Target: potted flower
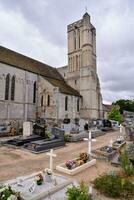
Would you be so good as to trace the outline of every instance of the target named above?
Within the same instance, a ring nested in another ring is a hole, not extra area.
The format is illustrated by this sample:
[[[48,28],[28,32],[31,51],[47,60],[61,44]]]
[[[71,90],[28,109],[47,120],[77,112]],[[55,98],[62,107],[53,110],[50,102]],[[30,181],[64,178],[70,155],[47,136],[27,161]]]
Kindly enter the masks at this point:
[[[37,185],[42,185],[43,181],[43,177],[41,173],[39,173],[39,174],[35,176],[35,178]]]
[[[65,163],[66,167],[71,170],[74,165],[75,165],[75,161],[71,160],[67,160]]]
[[[44,172],[45,172],[45,179],[47,182],[51,182],[52,180],[52,170],[48,168],[46,168]]]

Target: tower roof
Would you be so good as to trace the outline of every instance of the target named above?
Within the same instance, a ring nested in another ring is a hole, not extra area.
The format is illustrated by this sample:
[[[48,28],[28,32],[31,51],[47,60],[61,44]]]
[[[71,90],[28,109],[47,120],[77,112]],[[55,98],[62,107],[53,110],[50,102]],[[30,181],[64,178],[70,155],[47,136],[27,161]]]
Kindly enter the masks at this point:
[[[85,14],[84,13],[83,18],[88,17],[90,18],[90,16],[86,11]]]

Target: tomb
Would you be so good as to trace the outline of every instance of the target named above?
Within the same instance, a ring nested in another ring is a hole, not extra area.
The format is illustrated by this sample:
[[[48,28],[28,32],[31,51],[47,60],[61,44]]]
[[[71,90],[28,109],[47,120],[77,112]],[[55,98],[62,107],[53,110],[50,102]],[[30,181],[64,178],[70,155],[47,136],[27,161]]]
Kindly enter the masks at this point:
[[[130,145],[129,143],[127,149],[129,158],[133,164],[134,166],[134,143],[131,143]]]
[[[12,139],[7,141],[6,143],[11,145],[20,146],[24,146],[22,145],[32,142],[30,141],[35,141],[41,139],[42,137],[38,135],[33,135],[23,138],[25,137],[21,136],[18,138]]]
[[[125,127],[126,136],[126,140],[129,141],[134,141],[134,127],[130,127],[129,126]]]
[[[57,148],[65,145],[64,136],[64,130],[54,127],[51,131],[52,131],[52,134],[50,138],[38,140],[34,141],[24,145],[24,148],[31,151],[31,152],[36,153],[41,153],[50,149]]]
[[[41,172],[30,174],[32,175],[27,176],[19,177],[13,180],[10,180],[5,183],[2,184],[5,185],[10,185],[13,190],[17,192],[20,192],[21,200],[44,200],[51,199],[51,195],[52,197],[53,195],[55,200],[56,195],[59,200],[61,196],[61,193],[64,198],[65,196],[66,189],[69,185],[70,187],[73,183],[74,182],[62,176],[55,174],[52,175],[52,179],[49,183],[46,179],[46,175],[43,170]],[[36,181],[36,177],[40,175],[43,179],[42,184],[38,185]]]
[[[94,151],[94,152],[98,158],[99,159],[103,159],[107,161],[109,161],[116,155],[117,151],[110,146],[105,146],[100,148],[99,148],[95,150]]]
[[[88,153],[84,152],[85,153],[80,153],[78,158],[74,158],[76,159],[69,160],[64,163],[60,164],[61,165],[56,166],[56,170],[70,175],[74,175],[92,166],[96,164],[96,159],[94,159],[92,158],[91,149],[91,140],[92,142],[91,135],[91,131],[89,131],[88,136],[89,138],[88,139],[86,138],[87,142],[88,140]]]
[[[124,140],[124,138],[120,136],[120,137],[117,138],[116,141],[114,141],[112,145],[113,149],[116,149],[117,150],[123,147],[126,143]]]
[[[23,145],[28,143],[32,141],[38,140],[42,138],[41,136],[33,134],[33,127],[32,122],[24,122],[23,125],[23,136],[21,136],[17,138],[12,139],[7,141],[6,143],[12,145],[19,146],[23,146]]]

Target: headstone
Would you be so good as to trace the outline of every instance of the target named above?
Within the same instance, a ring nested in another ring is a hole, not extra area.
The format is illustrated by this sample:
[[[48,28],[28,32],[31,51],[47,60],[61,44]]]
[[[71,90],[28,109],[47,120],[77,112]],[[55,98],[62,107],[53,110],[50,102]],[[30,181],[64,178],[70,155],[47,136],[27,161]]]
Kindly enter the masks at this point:
[[[59,138],[64,139],[64,135],[65,131],[62,129],[55,127],[54,126],[51,130],[52,134],[53,135],[57,138]]]
[[[80,125],[79,130],[82,131],[84,130],[84,126],[86,122],[84,119],[80,119],[79,122],[79,127]]]
[[[66,133],[70,133],[71,129],[72,130],[73,128],[74,130],[76,125],[72,123],[64,124],[66,123],[62,124],[61,123],[61,127],[65,132]]]
[[[27,137],[32,135],[33,133],[33,126],[32,122],[24,122],[23,125],[23,137]]]

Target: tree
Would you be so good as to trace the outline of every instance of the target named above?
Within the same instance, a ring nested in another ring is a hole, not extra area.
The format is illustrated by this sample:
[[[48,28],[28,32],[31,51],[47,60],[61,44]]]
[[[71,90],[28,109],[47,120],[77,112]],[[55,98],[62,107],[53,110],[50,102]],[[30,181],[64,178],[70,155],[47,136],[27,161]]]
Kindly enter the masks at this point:
[[[120,99],[121,100],[116,100],[118,101],[111,103],[114,105],[118,105],[120,108],[120,113],[123,114],[123,110],[134,112],[134,100],[130,100]]]
[[[113,105],[111,110],[108,116],[108,117],[110,120],[114,120],[120,122],[121,122],[122,118],[121,114],[120,113],[120,107],[116,105]]]

